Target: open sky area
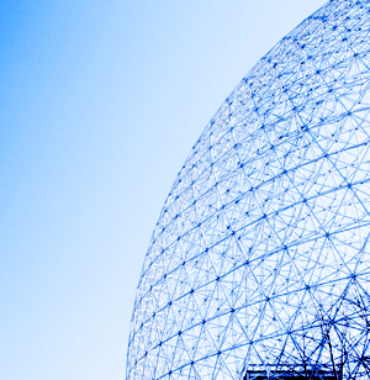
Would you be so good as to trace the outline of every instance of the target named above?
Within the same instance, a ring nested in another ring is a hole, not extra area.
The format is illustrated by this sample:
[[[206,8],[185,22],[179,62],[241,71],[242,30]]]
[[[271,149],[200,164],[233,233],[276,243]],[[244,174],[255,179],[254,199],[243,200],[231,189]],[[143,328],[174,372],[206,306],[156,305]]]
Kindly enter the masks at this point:
[[[322,0],[154,0],[0,0],[0,307],[0,380],[116,380],[125,378],[127,344],[136,286],[154,225],[177,173],[202,130],[227,96],[242,78],[265,53],[295,26],[326,2]]]

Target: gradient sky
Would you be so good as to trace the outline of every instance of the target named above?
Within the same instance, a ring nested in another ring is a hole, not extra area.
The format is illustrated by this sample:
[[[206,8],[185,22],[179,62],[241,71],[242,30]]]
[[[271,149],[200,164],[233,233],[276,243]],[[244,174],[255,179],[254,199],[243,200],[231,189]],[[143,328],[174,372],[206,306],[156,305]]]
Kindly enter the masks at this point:
[[[295,26],[325,2],[321,0],[146,0],[0,0],[0,198],[0,380],[116,380],[125,378],[126,354],[130,321],[138,278],[151,234],[163,204],[178,171],[203,128],[238,82],[267,51]]]

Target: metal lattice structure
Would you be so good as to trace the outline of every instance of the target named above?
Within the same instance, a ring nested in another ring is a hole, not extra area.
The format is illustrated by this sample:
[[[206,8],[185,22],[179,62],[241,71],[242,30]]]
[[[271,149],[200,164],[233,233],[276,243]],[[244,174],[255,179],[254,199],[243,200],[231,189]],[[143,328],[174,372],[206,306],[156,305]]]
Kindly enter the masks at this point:
[[[270,51],[238,85],[206,127],[178,175],[158,220],[145,260],[137,291],[128,348],[127,379],[320,379],[370,379],[370,293],[370,1],[332,0],[304,21]]]

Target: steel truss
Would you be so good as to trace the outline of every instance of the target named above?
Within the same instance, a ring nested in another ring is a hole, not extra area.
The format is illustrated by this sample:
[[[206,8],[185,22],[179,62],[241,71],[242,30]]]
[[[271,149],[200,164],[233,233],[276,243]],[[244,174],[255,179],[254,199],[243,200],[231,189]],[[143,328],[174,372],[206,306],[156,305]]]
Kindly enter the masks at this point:
[[[225,101],[203,132],[178,175],[161,213],[146,256],[135,300],[128,351],[127,379],[320,379],[370,379],[369,316],[370,294],[370,53],[370,1],[335,0],[328,3],[303,22],[262,58]]]

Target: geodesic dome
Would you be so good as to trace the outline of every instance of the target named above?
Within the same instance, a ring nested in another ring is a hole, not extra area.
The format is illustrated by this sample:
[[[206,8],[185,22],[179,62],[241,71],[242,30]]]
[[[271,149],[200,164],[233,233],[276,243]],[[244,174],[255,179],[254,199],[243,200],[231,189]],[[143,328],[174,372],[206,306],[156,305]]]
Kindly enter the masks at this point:
[[[161,213],[147,253],[137,291],[128,346],[127,379],[285,379],[293,377],[308,379],[355,379],[370,378],[369,317],[370,238],[370,1],[335,0],[329,2],[279,42],[238,85],[206,127],[178,175]]]

